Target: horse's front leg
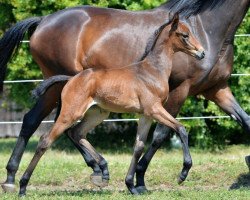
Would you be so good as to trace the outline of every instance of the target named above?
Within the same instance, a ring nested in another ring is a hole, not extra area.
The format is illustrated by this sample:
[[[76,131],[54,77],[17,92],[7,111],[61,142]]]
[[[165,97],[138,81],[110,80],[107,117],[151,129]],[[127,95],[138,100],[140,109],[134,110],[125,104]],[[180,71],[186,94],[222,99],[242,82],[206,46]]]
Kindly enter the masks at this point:
[[[214,102],[226,113],[239,123],[248,134],[250,134],[250,117],[241,107],[236,100],[227,84],[225,83],[220,85],[219,85],[203,93],[203,94],[205,98]],[[250,170],[250,156],[246,156],[245,158],[247,164]]]
[[[134,177],[138,161],[143,152],[145,144],[148,134],[150,128],[152,123],[152,119],[144,116],[142,117],[141,117],[138,123],[138,127],[135,144],[134,149],[133,157],[132,158],[128,172],[126,176],[125,182],[128,188],[131,193],[136,195],[139,194],[139,193],[135,187],[134,184]]]
[[[83,152],[84,158],[88,166],[92,168],[94,172],[93,173],[90,178],[91,178],[91,182],[95,185],[99,187],[103,187],[107,185],[109,180],[109,173],[107,161],[102,157],[86,139],[87,133],[101,123],[104,119],[108,118],[109,114],[110,113],[106,111],[94,106],[94,107],[90,108],[85,115],[83,120],[81,122],[71,129],[67,131],[68,136],[77,144],[77,147],[80,147],[82,152]]]
[[[161,146],[166,139],[168,137],[171,130],[170,128],[162,124],[158,123],[155,130],[153,134],[153,139],[150,146],[149,147],[143,156],[140,160],[137,166],[136,175],[136,187],[138,192],[142,193],[147,191],[147,189],[145,185],[145,174],[151,160],[156,152]],[[169,93],[169,97],[167,102],[165,106],[166,110],[173,116],[177,116],[178,113],[186,98],[188,94],[189,89],[189,85],[185,83]]]

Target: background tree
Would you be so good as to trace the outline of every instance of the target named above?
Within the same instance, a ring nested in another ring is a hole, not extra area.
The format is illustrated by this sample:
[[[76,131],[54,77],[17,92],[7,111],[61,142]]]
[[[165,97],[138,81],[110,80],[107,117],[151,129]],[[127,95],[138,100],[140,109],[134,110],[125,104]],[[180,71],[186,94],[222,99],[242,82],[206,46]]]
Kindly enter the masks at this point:
[[[140,10],[152,8],[157,6],[164,2],[164,0],[141,0],[137,1],[133,0],[7,0],[0,0],[0,35],[2,35],[7,28],[19,21],[29,17],[46,15],[68,7],[83,5],[90,5],[131,10]],[[190,133],[190,140],[191,144],[201,148],[221,148],[226,144],[245,143],[249,142],[250,138],[234,121],[227,119],[209,119],[205,120],[194,120],[182,121]],[[42,75],[40,70],[33,60],[29,50],[29,44],[23,43],[17,54],[9,64],[7,74],[6,80],[33,79],[42,79]],[[200,97],[191,97],[186,102],[181,111],[180,116],[196,116],[219,115],[224,115],[214,103],[207,101]],[[235,61],[233,73],[246,73],[250,74],[250,48],[250,37],[237,37],[235,40]],[[234,93],[240,104],[245,109],[247,113],[250,113],[250,83],[249,76],[244,77],[231,77],[229,82]],[[19,84],[6,85],[6,91],[11,99],[18,103],[23,108],[28,108],[32,106],[32,100],[29,92],[35,87],[35,83],[25,83]],[[120,141],[126,140],[128,136],[122,133],[127,129],[127,133],[135,130],[135,123],[130,122],[128,127],[128,123],[112,124],[102,124],[95,132],[113,132],[113,137],[117,137],[117,132],[120,132],[121,137]],[[250,33],[250,14],[249,10],[240,28],[237,33],[239,34]],[[115,115],[112,117],[136,117],[133,115],[122,114],[124,115]]]

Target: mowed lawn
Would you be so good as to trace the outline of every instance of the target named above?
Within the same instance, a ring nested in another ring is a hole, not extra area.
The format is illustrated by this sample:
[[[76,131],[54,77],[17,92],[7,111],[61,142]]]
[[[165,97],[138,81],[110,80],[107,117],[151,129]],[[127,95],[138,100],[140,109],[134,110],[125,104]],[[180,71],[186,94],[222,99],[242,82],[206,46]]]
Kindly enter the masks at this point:
[[[198,200],[213,199],[217,200],[240,199],[250,199],[250,176],[249,171],[244,161],[244,156],[250,154],[250,147],[244,146],[231,146],[222,151],[212,152],[191,149],[191,153],[193,158],[193,166],[186,181],[181,185],[177,185],[177,178],[182,166],[182,150],[170,150],[162,149],[158,151],[151,164],[146,174],[146,181],[149,192],[143,195],[137,196],[130,195],[125,185],[124,180],[131,158],[131,154],[127,152],[121,153],[115,150],[109,151],[102,149],[100,151],[109,163],[110,177],[111,179],[109,184],[106,188],[100,189],[92,185],[88,179],[92,171],[84,162],[81,156],[75,150],[74,152],[55,150],[50,150],[44,155],[35,171],[27,188],[27,194],[25,199],[109,199],[114,199],[119,200],[126,199],[183,199]],[[0,139],[0,181],[3,182],[6,177],[6,172],[5,167],[9,158],[10,154],[15,143],[15,139]],[[17,176],[16,184],[18,187],[18,182],[34,152],[38,138],[32,138],[30,143],[21,163]],[[18,199],[17,192],[14,194],[7,194],[0,191],[0,199]]]

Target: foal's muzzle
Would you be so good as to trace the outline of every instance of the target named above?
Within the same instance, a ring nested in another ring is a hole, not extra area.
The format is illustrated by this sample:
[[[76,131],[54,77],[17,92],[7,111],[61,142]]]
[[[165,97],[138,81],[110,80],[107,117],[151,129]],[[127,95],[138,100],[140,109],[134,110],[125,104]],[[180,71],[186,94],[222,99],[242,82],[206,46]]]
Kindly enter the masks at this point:
[[[205,51],[203,49],[198,51],[195,53],[195,58],[199,59],[200,60],[204,58],[205,56]]]

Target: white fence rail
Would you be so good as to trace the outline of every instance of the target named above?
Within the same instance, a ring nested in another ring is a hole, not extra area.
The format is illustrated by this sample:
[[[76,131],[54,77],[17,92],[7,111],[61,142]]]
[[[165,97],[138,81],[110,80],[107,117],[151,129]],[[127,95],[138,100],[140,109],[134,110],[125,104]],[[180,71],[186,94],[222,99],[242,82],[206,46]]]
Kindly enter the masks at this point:
[[[209,119],[218,119],[231,118],[228,116],[197,116],[195,117],[179,117],[176,119],[181,120],[192,120]],[[8,81],[4,81],[5,84],[25,83],[27,83],[40,82],[44,80],[40,79],[38,80],[20,80]],[[133,121],[137,121],[140,119],[106,119],[108,120],[104,120],[104,122],[124,122]],[[24,122],[20,121],[0,121],[0,125],[6,125],[17,124],[21,124]],[[233,77],[246,76],[250,76],[250,74],[232,74]],[[42,121],[43,124],[55,123],[54,122],[53,120],[48,120],[46,121]]]

